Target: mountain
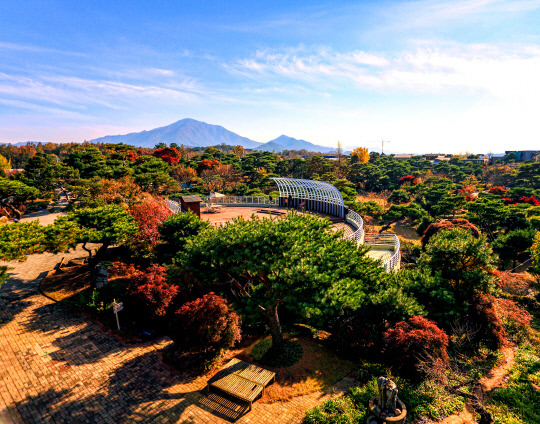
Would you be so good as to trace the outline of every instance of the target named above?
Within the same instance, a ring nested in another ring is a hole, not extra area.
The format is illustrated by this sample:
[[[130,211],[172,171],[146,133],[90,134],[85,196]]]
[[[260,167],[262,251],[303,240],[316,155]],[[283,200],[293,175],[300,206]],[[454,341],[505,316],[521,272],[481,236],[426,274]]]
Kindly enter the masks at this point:
[[[285,135],[281,135],[281,136],[268,142],[263,144],[256,148],[258,150],[271,151],[294,150],[300,150],[304,149],[308,151],[326,153],[335,153],[335,148],[316,145],[310,142],[303,140],[299,140]]]
[[[122,135],[106,136],[91,140],[92,143],[122,143],[142,147],[152,148],[157,144],[163,142],[167,144],[173,143],[182,144],[188,147],[205,147],[218,145],[223,143],[229,145],[241,145],[245,148],[253,149],[257,148],[263,144],[241,136],[222,127],[191,119],[183,119],[167,126],[162,127],[147,131]]]

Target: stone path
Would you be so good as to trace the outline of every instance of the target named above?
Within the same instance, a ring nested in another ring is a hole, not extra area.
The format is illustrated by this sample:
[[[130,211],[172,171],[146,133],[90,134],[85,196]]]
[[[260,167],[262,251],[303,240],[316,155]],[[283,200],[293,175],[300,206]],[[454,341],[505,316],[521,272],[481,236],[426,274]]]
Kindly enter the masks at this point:
[[[67,259],[85,256],[85,252],[79,249],[66,255],[31,255],[25,263],[7,263],[15,269],[9,270],[10,278],[0,289],[0,424],[23,423],[115,423],[134,422],[157,423],[225,423],[233,421],[215,411],[211,398],[207,398],[201,391],[206,385],[206,379],[200,378],[189,380],[163,363],[159,351],[164,344],[127,345],[66,305],[54,302],[41,295],[38,290],[39,282],[63,256]],[[327,394],[318,392],[283,403],[268,404],[254,403],[252,411],[238,419],[236,423],[300,423],[306,410],[328,398]],[[348,389],[350,382],[342,380],[331,392],[338,394]]]

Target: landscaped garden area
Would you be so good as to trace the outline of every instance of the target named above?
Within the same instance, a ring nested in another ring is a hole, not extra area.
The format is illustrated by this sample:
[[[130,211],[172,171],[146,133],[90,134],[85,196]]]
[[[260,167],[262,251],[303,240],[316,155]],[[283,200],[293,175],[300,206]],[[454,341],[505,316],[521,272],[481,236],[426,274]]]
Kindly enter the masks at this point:
[[[378,392],[377,377],[390,377],[397,385],[399,398],[406,404],[409,422],[437,421],[465,410],[481,422],[535,423],[540,402],[540,314],[538,273],[540,269],[539,164],[504,162],[488,166],[456,161],[434,165],[417,157],[405,162],[376,154],[364,162],[354,155],[332,163],[319,156],[304,158],[279,158],[270,153],[237,153],[211,148],[202,151],[164,147],[147,152],[120,145],[54,147],[26,156],[16,150],[10,159],[26,171],[10,178],[0,178],[1,213],[20,219],[26,209],[36,205],[33,198],[50,196],[49,208],[57,208],[60,195],[66,201],[65,213],[49,226],[27,221],[0,224],[0,260],[24,260],[29,253],[64,252],[79,244],[87,256],[61,264],[40,283],[43,294],[100,323],[130,345],[164,338],[168,341],[161,358],[178,374],[210,378],[233,357],[276,373],[275,380],[257,402],[271,405],[319,392],[330,395],[339,387],[349,392],[327,401],[305,413],[305,423],[364,423],[369,414],[368,401]],[[347,207],[363,215],[368,231],[396,231],[402,240],[402,269],[388,272],[367,254],[369,247],[343,238],[343,232],[333,230],[330,220],[318,214],[300,213],[293,208],[277,216],[261,214],[213,225],[192,213],[173,213],[165,198],[187,193],[203,196],[216,189],[236,195],[279,196],[271,177],[304,177],[329,182],[339,189]],[[122,303],[118,329],[112,303]],[[0,279],[6,279],[6,271],[0,268]]]

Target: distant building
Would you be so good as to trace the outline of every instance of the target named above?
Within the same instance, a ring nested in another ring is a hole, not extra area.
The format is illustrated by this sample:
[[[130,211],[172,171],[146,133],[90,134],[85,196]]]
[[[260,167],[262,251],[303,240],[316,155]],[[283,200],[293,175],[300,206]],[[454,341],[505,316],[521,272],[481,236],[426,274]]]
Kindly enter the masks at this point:
[[[409,160],[415,155],[411,154],[395,154],[393,157],[394,159],[399,160]]]
[[[445,162],[449,161],[453,158],[453,154],[444,154],[438,153],[440,154],[427,154],[425,155],[425,159],[432,162],[433,164],[437,164],[441,162]]]
[[[537,150],[525,150],[523,151],[505,151],[505,155],[507,155],[511,153],[515,153],[516,155],[516,161],[521,162],[529,160],[535,160],[538,152]]]
[[[324,158],[328,160],[338,160],[339,158],[339,156],[335,154],[327,154],[322,156],[324,157]],[[344,156],[346,155],[341,155]]]
[[[483,158],[465,159],[461,159],[462,162],[477,163],[483,164],[487,164],[489,161],[490,160],[486,157],[481,157]]]

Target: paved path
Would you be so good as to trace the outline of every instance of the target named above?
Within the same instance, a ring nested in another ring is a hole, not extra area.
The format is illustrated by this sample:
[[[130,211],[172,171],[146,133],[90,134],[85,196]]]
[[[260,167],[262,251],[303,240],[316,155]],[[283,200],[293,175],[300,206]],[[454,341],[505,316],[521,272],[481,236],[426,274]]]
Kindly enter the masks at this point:
[[[164,345],[127,345],[64,304],[52,302],[38,292],[39,281],[64,256],[69,258],[86,256],[80,249],[65,255],[31,255],[25,263],[7,263],[13,267],[8,280],[0,289],[0,423],[114,423],[135,422],[158,423],[231,423],[217,412],[211,398],[207,398],[201,391],[206,385],[206,379],[189,380],[163,363],[159,351]],[[275,424],[301,423],[304,411],[330,397],[320,391],[283,403],[268,404],[254,403],[252,411],[239,419],[237,423]],[[347,389],[347,383],[343,381],[333,390],[337,393]]]

